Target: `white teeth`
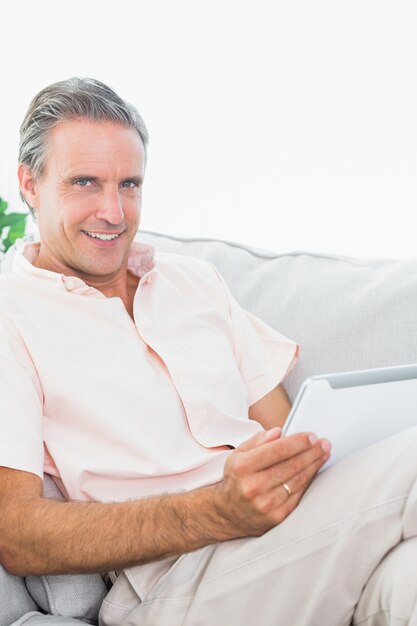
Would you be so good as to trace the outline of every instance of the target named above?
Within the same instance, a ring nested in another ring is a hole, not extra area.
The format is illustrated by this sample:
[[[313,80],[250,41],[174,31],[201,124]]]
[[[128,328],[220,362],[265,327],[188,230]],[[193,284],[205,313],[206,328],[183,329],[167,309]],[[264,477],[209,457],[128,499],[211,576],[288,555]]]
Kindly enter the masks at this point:
[[[114,235],[108,234],[101,234],[85,231],[87,235],[91,236],[89,237],[97,238],[101,240],[111,240],[115,239],[120,235],[118,234],[112,234]]]

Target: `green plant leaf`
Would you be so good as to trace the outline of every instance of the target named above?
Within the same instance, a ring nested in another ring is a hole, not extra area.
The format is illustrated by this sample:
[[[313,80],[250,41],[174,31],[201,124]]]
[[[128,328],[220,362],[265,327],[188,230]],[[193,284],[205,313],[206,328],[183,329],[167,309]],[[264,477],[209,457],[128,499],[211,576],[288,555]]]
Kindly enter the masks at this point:
[[[0,215],[0,231],[7,226],[12,227],[19,223],[25,224],[27,216],[27,214],[23,213],[9,213]]]
[[[0,197],[0,217],[5,212],[9,204]]]
[[[20,236],[24,234],[25,228],[25,222],[23,221],[19,221],[19,222],[10,227],[7,235],[8,237],[13,236],[14,233],[16,233],[16,236]]]
[[[4,201],[0,198],[0,241],[2,250],[7,251],[10,246],[19,238],[23,237],[26,225],[27,213],[5,213],[8,203]]]
[[[24,223],[23,225],[20,224],[12,230],[11,228],[7,235],[3,240],[3,245],[6,251],[14,244],[16,240],[24,236],[25,227]]]

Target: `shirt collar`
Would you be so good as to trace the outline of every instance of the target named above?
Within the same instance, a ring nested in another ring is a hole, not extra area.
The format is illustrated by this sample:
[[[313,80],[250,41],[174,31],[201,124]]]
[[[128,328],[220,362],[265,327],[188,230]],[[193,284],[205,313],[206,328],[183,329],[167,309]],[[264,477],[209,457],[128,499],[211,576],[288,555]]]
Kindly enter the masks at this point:
[[[101,295],[101,292],[90,286],[81,279],[75,276],[70,276],[44,269],[38,268],[34,264],[39,253],[40,245],[39,241],[33,242],[21,242],[16,248],[11,264],[12,273],[19,275],[25,278],[34,278],[42,280],[46,284],[53,284],[70,292]],[[146,282],[151,282],[151,272],[155,266],[155,251],[153,247],[149,245],[134,241],[130,247],[128,259],[128,270],[141,279],[147,274],[146,278]]]

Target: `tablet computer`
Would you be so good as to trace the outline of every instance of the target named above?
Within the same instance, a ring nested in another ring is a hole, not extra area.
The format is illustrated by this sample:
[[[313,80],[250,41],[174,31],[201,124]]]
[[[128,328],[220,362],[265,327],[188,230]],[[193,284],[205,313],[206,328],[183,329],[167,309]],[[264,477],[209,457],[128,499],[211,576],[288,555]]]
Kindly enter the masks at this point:
[[[417,364],[407,365],[315,376],[308,379],[302,384],[283,428],[283,436],[301,432],[314,432],[319,437],[326,437],[332,442],[332,456],[322,469],[327,468],[347,455],[403,430],[417,425]]]

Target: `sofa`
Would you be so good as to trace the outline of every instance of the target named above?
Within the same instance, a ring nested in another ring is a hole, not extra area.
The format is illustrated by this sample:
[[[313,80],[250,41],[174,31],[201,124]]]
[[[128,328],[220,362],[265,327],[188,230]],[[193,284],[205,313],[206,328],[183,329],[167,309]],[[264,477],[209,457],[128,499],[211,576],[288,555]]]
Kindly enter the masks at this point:
[[[284,385],[292,402],[302,382],[310,375],[417,362],[417,260],[402,261],[377,259],[367,260],[334,255],[315,254],[299,251],[281,254],[214,239],[184,239],[142,230],[137,240],[153,245],[157,251],[197,256],[208,260],[217,266],[240,304],[286,335],[300,343],[300,361],[287,378]],[[0,567],[0,626],[86,624],[96,624],[100,604],[107,590],[101,575],[51,576],[20,578],[12,576]],[[50,477],[45,476],[45,497],[62,497]],[[8,272],[13,254],[12,248],[2,263],[2,272]],[[415,594],[409,602],[415,602]]]

